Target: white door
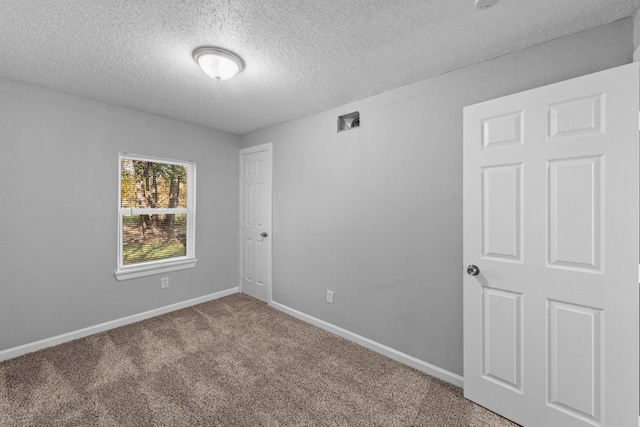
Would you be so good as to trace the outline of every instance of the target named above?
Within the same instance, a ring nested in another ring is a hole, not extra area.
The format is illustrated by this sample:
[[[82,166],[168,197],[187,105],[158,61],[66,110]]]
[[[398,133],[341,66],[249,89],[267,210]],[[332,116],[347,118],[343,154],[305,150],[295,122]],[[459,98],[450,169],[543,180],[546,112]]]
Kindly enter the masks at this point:
[[[240,238],[241,255],[240,276],[240,288],[242,292],[266,302],[271,302],[271,259],[272,255],[271,234],[271,209],[272,197],[271,186],[272,164],[272,143],[240,150],[240,169],[241,173],[240,182]]]
[[[478,266],[478,275],[464,274],[464,396],[525,426],[638,426],[638,336],[639,332],[638,253],[638,178],[638,64],[632,64],[464,108],[464,264]]]

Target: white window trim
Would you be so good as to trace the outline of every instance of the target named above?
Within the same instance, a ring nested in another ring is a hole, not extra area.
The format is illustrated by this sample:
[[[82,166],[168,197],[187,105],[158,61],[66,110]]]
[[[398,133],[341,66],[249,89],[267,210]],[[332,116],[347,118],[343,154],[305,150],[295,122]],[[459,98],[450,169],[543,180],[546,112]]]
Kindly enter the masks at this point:
[[[196,193],[195,189],[196,183],[196,163],[192,161],[184,161],[127,153],[120,153],[118,159],[118,212],[117,267],[115,273],[116,280],[121,281],[196,267],[197,262],[195,255]],[[123,158],[187,166],[187,208],[176,208],[172,209],[164,208],[153,209],[127,208],[122,208],[121,193],[121,164]],[[126,266],[122,264],[123,256],[123,239],[122,216],[131,213],[140,215],[149,214],[164,214],[168,213],[179,214],[188,214],[187,229],[186,228],[187,241],[186,256],[152,261]]]

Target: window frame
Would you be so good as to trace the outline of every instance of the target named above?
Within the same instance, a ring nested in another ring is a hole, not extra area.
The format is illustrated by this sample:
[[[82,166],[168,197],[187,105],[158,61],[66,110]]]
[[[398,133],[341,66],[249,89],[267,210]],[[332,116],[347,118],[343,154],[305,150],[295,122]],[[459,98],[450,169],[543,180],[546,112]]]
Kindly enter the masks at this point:
[[[115,276],[118,281],[181,270],[195,267],[197,263],[195,256],[196,190],[196,163],[192,161],[187,161],[121,152],[118,157],[118,184],[117,191],[118,195],[117,214],[118,229],[117,248],[117,265]],[[187,191],[186,198],[187,204],[186,208],[123,208],[121,186],[122,182],[121,167],[123,159],[160,163],[184,166],[187,171],[186,187]],[[187,218],[186,237],[187,237],[186,256],[155,260],[129,265],[123,265],[123,215],[135,215],[156,214],[186,214]]]

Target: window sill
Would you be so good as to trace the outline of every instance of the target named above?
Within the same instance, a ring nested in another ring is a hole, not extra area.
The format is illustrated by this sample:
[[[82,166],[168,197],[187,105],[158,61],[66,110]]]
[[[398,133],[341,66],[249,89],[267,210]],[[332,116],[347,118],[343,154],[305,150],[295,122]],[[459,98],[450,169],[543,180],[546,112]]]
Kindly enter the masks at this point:
[[[115,276],[118,281],[122,281],[137,278],[158,274],[187,269],[195,267],[198,259],[192,258],[177,261],[163,262],[160,264],[128,268],[116,271]]]

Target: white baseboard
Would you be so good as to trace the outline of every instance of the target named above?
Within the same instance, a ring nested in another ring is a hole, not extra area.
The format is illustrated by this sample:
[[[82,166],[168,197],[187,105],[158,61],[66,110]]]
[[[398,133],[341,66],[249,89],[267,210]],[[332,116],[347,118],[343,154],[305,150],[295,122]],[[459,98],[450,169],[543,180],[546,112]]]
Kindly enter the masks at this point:
[[[423,361],[384,345],[329,323],[306,314],[274,301],[269,303],[269,305],[279,310],[303,321],[354,342],[360,345],[406,365],[459,387],[463,387],[463,377]]]
[[[233,294],[238,293],[239,288],[233,288],[196,298],[162,307],[137,314],[114,320],[67,333],[16,347],[0,351],[0,362],[42,349],[60,344],[108,330],[140,321],[163,314],[209,301]]]

